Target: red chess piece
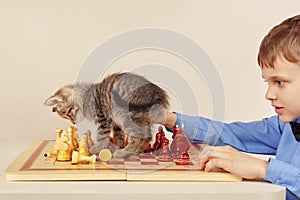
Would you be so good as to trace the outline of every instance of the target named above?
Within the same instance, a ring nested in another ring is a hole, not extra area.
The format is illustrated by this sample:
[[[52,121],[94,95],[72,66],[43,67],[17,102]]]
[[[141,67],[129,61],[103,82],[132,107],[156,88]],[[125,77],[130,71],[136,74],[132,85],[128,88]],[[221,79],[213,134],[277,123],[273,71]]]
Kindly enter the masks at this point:
[[[162,147],[162,144],[164,140],[166,137],[165,136],[165,132],[164,132],[162,127],[160,126],[158,130],[159,130],[160,134],[160,142]]]
[[[174,140],[174,138],[179,131],[179,126],[177,124],[173,130],[172,140],[173,138]]]
[[[153,147],[152,149],[151,144],[148,144],[145,150],[144,149],[144,153],[151,153],[153,151]]]
[[[165,137],[163,137],[162,140],[162,144],[161,148],[162,148],[160,152],[158,157],[158,161],[163,162],[168,162],[172,161],[171,153],[169,147],[169,140]]]
[[[176,129],[176,134],[174,135],[173,144],[171,147],[172,153],[172,157],[175,159],[185,160],[189,160],[190,157],[189,156],[188,151],[190,147],[190,143],[186,136],[184,134],[184,129],[182,128],[178,130],[178,133]]]
[[[157,151],[156,152],[158,155],[158,150],[161,148],[162,144],[162,140],[165,136],[165,134],[162,127],[160,126],[158,129],[158,133],[157,131],[156,136],[155,143],[153,145],[153,151]]]
[[[173,131],[172,140],[173,138],[171,145],[170,144],[170,148],[172,155],[172,157],[174,158],[176,157],[177,159],[179,148],[178,150],[175,142],[175,139],[174,139],[179,131],[179,127],[177,124],[173,130]]]
[[[190,160],[190,156],[189,156],[188,152],[184,152],[177,158],[180,160],[185,160],[189,161]]]

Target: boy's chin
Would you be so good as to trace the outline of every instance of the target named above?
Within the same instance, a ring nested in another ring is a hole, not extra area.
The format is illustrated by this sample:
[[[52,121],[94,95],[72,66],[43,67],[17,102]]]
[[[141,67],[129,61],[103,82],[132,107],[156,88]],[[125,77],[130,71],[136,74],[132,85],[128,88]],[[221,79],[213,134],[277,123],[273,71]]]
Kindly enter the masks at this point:
[[[281,121],[285,123],[288,123],[300,117],[300,116],[297,117],[293,116],[283,115],[279,115],[280,122]]]

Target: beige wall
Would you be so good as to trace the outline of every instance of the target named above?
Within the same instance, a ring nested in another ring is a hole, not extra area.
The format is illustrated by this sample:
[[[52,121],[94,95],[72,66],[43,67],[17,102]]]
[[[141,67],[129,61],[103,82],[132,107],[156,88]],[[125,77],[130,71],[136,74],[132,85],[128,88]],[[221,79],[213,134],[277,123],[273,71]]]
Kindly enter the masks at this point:
[[[256,60],[257,52],[260,41],[269,29],[286,18],[300,13],[300,1],[290,0],[283,1],[265,0],[208,0],[181,0],[155,0],[79,1],[32,1],[0,0],[0,58],[1,74],[0,80],[1,94],[1,132],[0,139],[1,143],[11,139],[16,140],[32,140],[38,138],[54,138],[53,129],[60,127],[64,128],[68,126],[67,122],[59,118],[42,105],[44,100],[59,87],[74,81],[83,62],[98,45],[117,34],[131,30],[146,27],[155,27],[172,30],[184,34],[202,46],[214,62],[223,82],[226,96],[225,106],[226,110],[225,121],[242,120],[253,120],[274,114],[270,104],[264,98],[265,85],[262,80]],[[188,65],[176,56],[156,51],[145,51],[132,53],[117,60],[109,69],[114,70],[122,69],[129,70],[133,67],[149,63],[160,63],[183,71],[184,76],[195,84],[202,85],[193,79],[193,74],[187,73]],[[198,113],[210,117],[212,108],[207,90],[202,92],[196,92],[202,104],[208,104]],[[174,101],[173,111],[178,109],[178,102]]]

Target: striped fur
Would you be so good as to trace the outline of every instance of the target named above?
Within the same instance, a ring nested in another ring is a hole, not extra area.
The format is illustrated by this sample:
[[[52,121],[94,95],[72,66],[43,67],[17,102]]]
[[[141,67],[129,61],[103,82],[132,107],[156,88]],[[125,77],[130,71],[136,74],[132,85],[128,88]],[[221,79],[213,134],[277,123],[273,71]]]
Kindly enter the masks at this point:
[[[60,89],[52,96],[47,99],[45,103],[46,106],[51,106],[53,111],[58,113],[62,117],[67,119],[73,123],[78,123],[84,119],[93,120],[98,127],[97,140],[94,147],[90,148],[90,153],[97,154],[101,149],[109,147],[109,136],[112,130],[114,144],[111,149],[116,157],[127,157],[133,154],[143,152],[151,140],[151,125],[155,123],[160,123],[164,121],[165,111],[169,107],[168,98],[166,92],[162,89],[141,76],[131,73],[116,73],[107,77],[98,84],[78,83],[66,86]],[[128,144],[124,149],[125,143],[125,134],[130,139]]]

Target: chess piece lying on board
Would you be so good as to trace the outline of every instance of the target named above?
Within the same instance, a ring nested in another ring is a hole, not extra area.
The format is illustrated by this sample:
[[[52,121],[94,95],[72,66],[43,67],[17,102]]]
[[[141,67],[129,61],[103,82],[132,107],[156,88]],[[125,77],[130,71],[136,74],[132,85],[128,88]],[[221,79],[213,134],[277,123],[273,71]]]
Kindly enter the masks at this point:
[[[80,154],[78,151],[73,151],[72,156],[72,164],[85,163],[90,163],[95,164],[96,162],[96,155],[87,156],[85,155]],[[112,157],[112,153],[107,149],[104,149],[99,152],[99,157],[101,161],[105,162],[109,161]]]
[[[112,157],[112,153],[109,151],[111,150],[105,149],[101,150],[99,153],[99,157],[101,161],[105,162],[109,161]]]
[[[88,156],[80,154],[78,151],[73,151],[72,156],[72,162],[71,162],[72,164],[85,163],[90,163],[95,164],[96,162],[96,156],[94,155]]]

